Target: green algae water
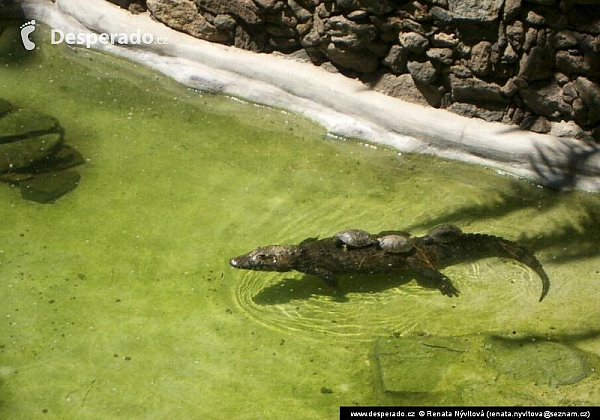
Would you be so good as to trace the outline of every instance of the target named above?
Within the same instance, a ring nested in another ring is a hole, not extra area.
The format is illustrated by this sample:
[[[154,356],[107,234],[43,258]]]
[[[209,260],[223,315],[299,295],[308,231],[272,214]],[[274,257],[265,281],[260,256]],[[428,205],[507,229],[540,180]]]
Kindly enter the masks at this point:
[[[331,138],[321,127],[287,112],[186,89],[140,66],[90,51],[42,44],[30,54],[17,49],[18,30],[11,25],[0,38],[0,96],[16,105],[56,116],[65,131],[65,140],[86,158],[79,187],[49,205],[22,200],[17,189],[0,184],[0,419],[130,419],[135,418],[336,419],[340,405],[571,405],[600,404],[598,372],[600,352],[600,196],[591,194],[552,192],[481,167],[424,156],[407,155],[361,142]],[[468,232],[485,232],[515,240],[533,250],[551,278],[550,294],[540,304],[541,281],[530,269],[514,262],[493,258],[451,266],[444,270],[462,294],[454,299],[417,285],[411,277],[357,276],[341,279],[342,299],[317,278],[296,273],[245,272],[230,268],[229,258],[266,244],[294,244],[308,237],[327,236],[350,227],[374,231],[403,228],[418,236],[440,223],[455,223]]]

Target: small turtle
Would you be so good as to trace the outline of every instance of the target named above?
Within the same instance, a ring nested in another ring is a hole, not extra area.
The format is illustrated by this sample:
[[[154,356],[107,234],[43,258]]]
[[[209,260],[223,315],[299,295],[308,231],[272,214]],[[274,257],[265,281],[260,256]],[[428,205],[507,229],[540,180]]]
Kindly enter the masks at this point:
[[[372,245],[376,243],[376,239],[372,235],[365,231],[356,229],[351,229],[339,232],[334,236],[335,245],[338,247],[343,247],[347,250],[349,248],[361,248],[366,247]]]
[[[458,227],[454,225],[447,224],[436,227],[427,232],[426,239],[431,242],[444,243],[450,243],[455,241],[460,238],[463,234],[462,230]]]
[[[406,253],[412,250],[415,246],[415,240],[411,238],[405,236],[390,234],[378,238],[378,247],[385,252],[392,253]]]

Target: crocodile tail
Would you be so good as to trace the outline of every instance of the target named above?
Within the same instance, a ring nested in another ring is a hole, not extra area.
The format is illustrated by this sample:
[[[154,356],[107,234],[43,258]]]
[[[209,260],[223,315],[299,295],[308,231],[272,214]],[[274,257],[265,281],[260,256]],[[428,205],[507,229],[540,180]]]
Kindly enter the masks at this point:
[[[539,301],[541,302],[549,292],[550,284],[549,278],[541,264],[532,251],[512,241],[497,236],[485,234],[464,234],[460,241],[476,254],[486,254],[486,256],[493,256],[500,257],[502,256],[516,260],[528,266],[538,274],[542,281],[542,291]]]

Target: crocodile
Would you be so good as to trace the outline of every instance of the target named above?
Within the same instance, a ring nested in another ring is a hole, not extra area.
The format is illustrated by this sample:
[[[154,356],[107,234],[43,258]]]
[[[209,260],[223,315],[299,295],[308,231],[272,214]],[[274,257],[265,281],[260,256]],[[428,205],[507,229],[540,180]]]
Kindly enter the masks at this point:
[[[538,274],[542,282],[541,302],[549,291],[550,281],[540,262],[530,250],[512,241],[490,234],[462,232],[450,241],[436,240],[434,236],[427,235],[413,238],[414,246],[405,253],[395,253],[387,252],[376,244],[357,248],[341,248],[334,237],[306,239],[297,245],[275,245],[259,247],[248,253],[232,258],[229,263],[235,268],[252,270],[284,272],[295,270],[303,273],[320,277],[332,288],[338,288],[338,276],[356,273],[370,274],[383,273],[408,273],[421,280],[420,284],[437,289],[444,295],[451,297],[460,295],[451,280],[438,270],[457,263],[492,257],[510,258],[526,265]],[[387,235],[408,235],[402,231],[384,231],[372,237],[383,237]]]

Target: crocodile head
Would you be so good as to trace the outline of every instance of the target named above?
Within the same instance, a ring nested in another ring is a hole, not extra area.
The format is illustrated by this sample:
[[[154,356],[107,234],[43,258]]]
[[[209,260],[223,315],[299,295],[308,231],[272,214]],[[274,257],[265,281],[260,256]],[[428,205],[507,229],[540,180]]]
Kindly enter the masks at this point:
[[[283,272],[292,270],[296,257],[301,253],[297,246],[289,245],[291,246],[272,245],[258,248],[249,253],[230,259],[231,266],[235,268],[265,271],[276,271]]]

